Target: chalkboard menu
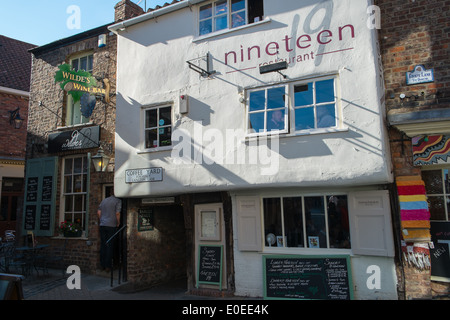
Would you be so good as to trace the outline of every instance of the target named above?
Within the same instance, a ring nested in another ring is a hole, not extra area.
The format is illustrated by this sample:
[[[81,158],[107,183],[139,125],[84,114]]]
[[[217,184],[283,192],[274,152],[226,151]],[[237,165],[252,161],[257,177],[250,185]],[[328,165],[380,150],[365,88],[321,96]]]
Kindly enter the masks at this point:
[[[26,201],[30,202],[34,202],[37,201],[38,185],[38,177],[29,177],[27,180],[27,190]]]
[[[222,264],[223,246],[219,245],[199,245],[199,254],[197,276],[197,288],[200,283],[204,284],[208,284],[219,285],[221,290],[222,284]]]
[[[45,201],[52,201],[53,180],[53,177],[51,176],[45,176],[44,178],[43,176],[42,191],[41,195],[42,199],[40,200]]]
[[[349,300],[353,298],[353,292],[351,274],[350,260],[349,256],[303,256],[288,255],[284,256],[263,256],[264,288],[264,297],[270,299],[296,299],[319,300]]]
[[[431,227],[430,231],[431,233],[431,240],[433,244],[433,248],[430,249],[431,267],[431,274],[432,280],[450,282],[450,222],[444,221],[430,221]]]
[[[36,206],[34,205],[27,205],[25,208],[24,226],[25,230],[33,230],[35,229],[36,219]]]

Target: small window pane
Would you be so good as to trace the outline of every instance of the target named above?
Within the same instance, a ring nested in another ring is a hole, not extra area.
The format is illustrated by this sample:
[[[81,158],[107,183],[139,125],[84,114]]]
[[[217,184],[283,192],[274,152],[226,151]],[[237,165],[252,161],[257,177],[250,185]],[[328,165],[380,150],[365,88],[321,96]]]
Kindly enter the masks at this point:
[[[265,106],[265,91],[263,90],[261,91],[255,91],[250,93],[250,104],[249,109],[250,113],[252,111],[264,110]]]
[[[305,215],[306,219],[307,245],[310,248],[327,248],[326,235],[325,217],[324,202],[323,197],[305,197]]]
[[[313,129],[314,127],[314,108],[312,107],[308,107],[306,108],[296,109],[295,112],[295,129],[298,130]]]
[[[64,173],[67,174],[71,174],[72,172],[72,166],[73,160],[69,158],[70,159],[65,159],[64,169]]]
[[[233,14],[232,15],[232,28],[238,27],[246,24],[246,15],[245,11],[243,11]]]
[[[168,146],[172,145],[171,138],[171,127],[167,127],[163,128],[160,128],[160,145],[161,147]]]
[[[450,190],[450,186],[449,171],[448,169],[443,169],[444,177],[445,193],[448,194]]]
[[[157,113],[157,109],[153,109],[151,110],[147,110],[146,113],[146,117],[145,122],[146,120],[145,126],[146,128],[150,128],[157,127],[158,119]]]
[[[274,242],[276,243],[268,243],[266,239],[268,234],[272,233],[276,237],[282,237],[281,211],[281,202],[280,198],[267,198],[263,200],[264,210],[264,218],[265,234],[264,232],[265,242],[266,246],[280,246],[280,243]]]
[[[87,70],[87,57],[84,57],[80,58],[80,70],[88,71]]]
[[[295,86],[294,87],[294,94],[295,106],[302,106],[309,105],[313,104],[313,88],[311,83],[308,84]]]
[[[349,222],[348,217],[347,196],[327,196],[327,206],[329,233],[329,240],[331,248],[350,248],[350,241]]]
[[[302,197],[290,197],[288,198],[283,198],[284,225],[285,230],[286,244],[287,247],[304,247],[303,217],[302,216]]]
[[[171,107],[167,107],[165,108],[161,108],[160,111],[159,125],[162,126],[171,124]]]
[[[93,68],[93,55],[90,55],[86,58],[88,58],[87,65],[87,70],[85,71],[92,72]]]
[[[215,9],[215,15],[222,15],[227,13],[228,11],[227,6],[227,0],[223,1],[220,1],[216,2]]]
[[[446,220],[445,211],[445,205],[444,200],[445,198],[441,196],[429,196],[427,197],[430,213],[430,220]]]
[[[158,140],[157,129],[155,128],[156,129],[147,130],[146,133],[146,148],[154,148],[158,147]]]
[[[231,4],[231,8],[232,12],[240,11],[245,9],[245,0],[232,0]]]
[[[316,82],[316,103],[332,102],[335,100],[334,89],[334,79],[330,79],[328,80],[320,81]]]
[[[212,17],[212,4],[210,4],[200,7],[200,20],[201,20]]]
[[[250,124],[249,125],[249,133],[256,132],[263,132],[264,130],[264,113],[253,113],[255,114],[250,114],[249,117]]]
[[[65,176],[64,179],[64,192],[67,193],[72,193],[72,176]]]
[[[268,90],[268,102],[267,109],[283,108],[285,105],[285,98],[284,96],[285,92],[285,88],[283,87],[279,87],[277,88],[273,88]]]
[[[65,196],[65,212],[72,212],[73,210],[73,196]]]
[[[79,69],[79,63],[78,59],[76,59],[72,61],[72,66],[73,70],[78,71]]]
[[[200,35],[202,35],[207,34],[212,32],[212,21],[210,18],[209,20],[201,21],[200,24]]]
[[[318,106],[317,109],[317,122],[318,120],[317,127],[319,128],[323,128],[332,127],[336,126],[335,107],[334,103],[333,105]]]
[[[77,173],[78,174],[82,172],[82,158],[75,158],[74,161],[74,173]]]
[[[268,131],[275,130],[284,130],[285,128],[285,111],[284,109],[282,110],[277,110],[266,113],[268,114],[268,118],[267,129]]]
[[[226,29],[228,26],[227,20],[227,16],[225,15],[217,18],[215,18],[215,31]]]
[[[426,192],[428,194],[443,194],[442,172],[441,170],[429,170],[431,171],[425,170],[427,171],[422,171],[422,178],[425,184]]]

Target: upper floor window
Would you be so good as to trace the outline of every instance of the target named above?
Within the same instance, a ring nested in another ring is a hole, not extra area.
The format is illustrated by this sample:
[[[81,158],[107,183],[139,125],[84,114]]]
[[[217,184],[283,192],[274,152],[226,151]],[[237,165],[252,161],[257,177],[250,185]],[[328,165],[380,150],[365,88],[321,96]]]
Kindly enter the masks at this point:
[[[74,102],[71,95],[67,95],[66,120],[66,126],[70,126],[87,123],[89,122],[89,119],[83,116],[81,112],[81,106],[80,101]],[[93,53],[88,53],[90,54],[85,54],[72,59],[71,63],[73,70],[77,71],[82,70],[92,73],[93,69]]]
[[[172,131],[171,106],[163,106],[159,107],[151,108],[145,110],[145,149],[154,149],[160,147],[167,147],[172,145]]]
[[[312,81],[298,82],[276,86],[254,89],[248,91],[248,103],[247,114],[248,118],[247,127],[247,133],[250,135],[256,135],[264,133],[312,132],[319,131],[323,129],[336,128],[339,126],[339,113],[338,104],[339,100],[335,88],[336,79],[333,77],[317,79]]]
[[[199,7],[199,35],[204,35],[221,30],[234,28],[259,21],[263,19],[264,12],[263,7],[263,0],[218,0]]]

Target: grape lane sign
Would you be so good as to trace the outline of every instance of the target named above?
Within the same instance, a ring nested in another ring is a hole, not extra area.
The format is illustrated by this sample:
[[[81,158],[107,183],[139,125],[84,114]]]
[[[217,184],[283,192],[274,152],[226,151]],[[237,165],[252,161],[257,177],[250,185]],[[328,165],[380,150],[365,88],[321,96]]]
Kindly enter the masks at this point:
[[[150,182],[163,181],[163,168],[149,168],[145,169],[138,169],[126,170],[125,178],[125,182],[127,183],[131,183]]]

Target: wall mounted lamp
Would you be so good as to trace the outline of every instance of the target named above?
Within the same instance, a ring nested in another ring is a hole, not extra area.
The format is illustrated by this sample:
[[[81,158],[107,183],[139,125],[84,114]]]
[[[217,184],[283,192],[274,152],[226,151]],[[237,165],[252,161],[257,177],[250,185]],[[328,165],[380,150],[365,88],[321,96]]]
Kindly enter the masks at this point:
[[[94,165],[95,172],[105,172],[110,160],[110,159],[111,158],[106,155],[105,154],[102,147],[100,147],[97,154],[91,157]]]
[[[15,129],[20,129],[23,123],[24,119],[21,118],[19,111],[20,108],[18,108],[13,111],[7,111],[10,113],[10,117],[9,120],[11,125],[14,125]]]

